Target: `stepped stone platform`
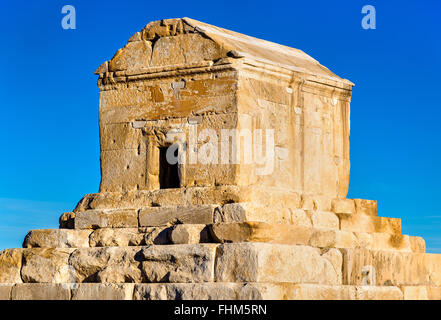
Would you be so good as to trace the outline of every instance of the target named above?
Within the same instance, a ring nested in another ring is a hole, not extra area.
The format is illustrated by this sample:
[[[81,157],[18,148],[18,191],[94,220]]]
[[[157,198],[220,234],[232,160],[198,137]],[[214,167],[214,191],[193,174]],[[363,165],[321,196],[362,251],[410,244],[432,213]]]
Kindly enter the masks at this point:
[[[401,234],[401,219],[378,216],[376,201],[346,198],[349,181],[349,104],[353,84],[337,76],[301,51],[212,26],[188,18],[154,21],[129,39],[128,44],[97,69],[100,96],[101,182],[99,193],[84,196],[73,211],[61,214],[59,229],[32,229],[25,237],[22,248],[0,251],[0,299],[25,300],[51,299],[76,300],[92,299],[125,300],[189,299],[253,300],[258,299],[339,299],[364,300],[441,299],[441,255],[425,253],[424,238]],[[188,134],[195,123],[199,130],[210,128],[220,135],[221,129],[274,129],[276,157],[272,173],[263,175],[257,173],[260,164],[169,163],[164,161],[164,151],[177,142],[179,156],[186,148],[192,150],[187,141],[170,140],[169,132]]]

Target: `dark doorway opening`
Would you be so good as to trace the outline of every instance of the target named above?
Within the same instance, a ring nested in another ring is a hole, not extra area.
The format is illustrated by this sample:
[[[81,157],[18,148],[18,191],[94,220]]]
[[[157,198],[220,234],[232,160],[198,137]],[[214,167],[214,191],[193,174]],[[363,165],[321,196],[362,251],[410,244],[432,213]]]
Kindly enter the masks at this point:
[[[168,147],[160,147],[159,153],[160,157],[159,166],[160,164],[159,173],[159,179],[160,189],[179,188],[180,186],[178,163],[174,164],[170,164],[167,160],[166,156]],[[175,154],[175,159],[177,159],[178,154],[178,150],[176,147]]]

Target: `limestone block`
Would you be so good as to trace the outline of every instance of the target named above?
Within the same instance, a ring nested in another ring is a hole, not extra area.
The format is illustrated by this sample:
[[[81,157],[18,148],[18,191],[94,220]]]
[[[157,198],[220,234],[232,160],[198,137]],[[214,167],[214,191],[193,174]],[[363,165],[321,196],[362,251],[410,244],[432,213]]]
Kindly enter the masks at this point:
[[[181,224],[174,226],[170,233],[170,239],[173,244],[190,244],[205,243],[209,242],[210,238],[209,231],[206,225],[202,224]]]
[[[383,287],[375,286],[356,286],[356,300],[403,300],[403,294],[399,288],[394,286],[387,286]]]
[[[69,264],[73,278],[72,282],[83,283],[81,282],[91,283],[98,282],[109,283],[142,282],[142,277],[140,267],[139,254],[142,247],[99,247],[95,248],[83,248],[75,250],[71,255],[69,259]]]
[[[139,213],[139,222],[141,226],[159,226],[173,224],[178,224],[182,223],[187,224],[208,224],[213,222],[213,214],[216,207],[215,205],[200,205],[198,206],[163,207],[153,207],[141,209]]]
[[[0,283],[21,283],[22,281],[20,273],[21,268],[22,264],[22,257],[23,249],[6,249],[0,252]]]
[[[109,62],[109,71],[132,71],[139,70],[143,68],[148,67],[150,63],[150,59],[152,55],[152,51],[151,42],[142,40],[140,41],[130,42],[123,48],[117,51],[113,58]]]
[[[101,247],[124,246],[139,246],[143,244],[144,238],[144,233],[139,232],[138,228],[103,228],[93,231],[90,235],[89,242],[91,247]]]
[[[338,216],[331,212],[317,211],[313,211],[311,212],[307,212],[309,213],[311,217],[312,225],[314,228],[322,228],[339,229],[339,220]]]
[[[365,276],[363,271],[365,267],[369,266],[375,273],[376,279],[376,285],[382,286],[387,285],[405,286],[424,285],[439,286],[441,283],[441,258],[435,254],[430,254],[394,251],[382,251],[362,249],[340,249],[343,255],[343,284],[356,285],[361,285]]]
[[[69,284],[41,283],[24,283],[13,286],[11,296],[13,300],[70,300],[70,289]]]
[[[181,206],[187,203],[187,194],[188,190],[183,189],[179,188],[180,189],[163,189],[155,190],[150,193],[148,197],[152,202],[152,206],[166,207],[167,206]],[[138,207],[146,207],[151,205],[146,205],[142,206],[138,205]],[[136,194],[138,193],[134,193],[135,200],[137,199]],[[126,200],[130,201],[129,199]]]
[[[169,244],[171,243],[169,235],[172,228],[168,227],[146,227],[144,228],[140,228],[142,231],[144,235],[144,239],[143,244],[148,245],[153,245]]]
[[[302,209],[290,209],[290,213],[291,217],[290,219],[290,223],[296,226],[303,227],[312,227],[312,221],[310,215],[308,215],[306,211]]]
[[[182,205],[187,203],[187,196],[186,192],[190,190],[180,189],[161,189],[149,191],[145,190],[140,190],[121,192],[102,192],[93,194],[89,194],[84,197],[77,206],[74,211],[79,212],[91,209],[127,209],[140,208],[154,206],[173,206]]]
[[[301,209],[306,210],[315,210],[316,208],[314,201],[314,200],[313,196],[309,195],[302,195],[301,198]]]
[[[217,245],[209,244],[202,244],[192,245],[187,245],[150,246],[143,248],[141,255],[144,258],[141,266],[146,282],[212,282],[214,279],[214,266],[216,249]]]
[[[357,214],[363,214],[375,216],[377,215],[377,201],[373,200],[357,199],[353,199],[355,204],[355,210]]]
[[[419,252],[424,253],[426,249],[425,240],[421,237],[411,236],[409,238],[411,249],[411,251],[415,252]]]
[[[237,203],[225,204],[222,209],[215,212],[214,221],[217,222],[242,222],[251,221],[273,223],[289,223],[291,219],[291,213],[288,208],[280,209],[276,209],[269,207],[261,206],[246,202]]]
[[[48,248],[70,248],[89,247],[89,236],[91,232],[90,230],[82,230],[60,229],[38,229],[36,230],[31,230],[26,236],[23,245],[24,248],[31,248],[35,247]]]
[[[258,204],[278,209],[283,208],[301,208],[301,197],[298,193],[287,190],[282,190],[264,186],[260,186],[256,188],[245,186],[241,188],[240,200],[235,202],[249,202],[257,205]]]
[[[227,203],[231,203],[245,201],[241,198],[245,196],[241,190],[240,187],[232,185],[234,186],[227,186],[205,187],[195,187],[187,188],[188,198],[190,203],[194,205],[207,204],[215,204],[222,205]]]
[[[138,214],[136,210],[132,209],[127,209],[121,210],[115,209],[109,210],[89,210],[77,213],[75,219],[75,229],[85,229],[108,228],[134,228],[138,227]]]
[[[40,283],[67,283],[72,281],[71,270],[68,264],[69,255],[75,249],[65,248],[31,248],[23,250],[23,264],[21,270],[21,275],[24,283],[30,283],[36,282]]]
[[[108,124],[102,125],[100,133],[100,143],[102,151],[116,150],[129,149],[137,149],[143,147],[140,145],[142,142],[142,131],[138,129],[134,128],[132,122],[127,122],[125,123],[118,123]]]
[[[427,300],[429,299],[427,290],[426,286],[403,286],[400,288],[402,291],[404,300]]]
[[[380,233],[401,234],[401,219],[397,218],[390,218],[374,216],[364,215],[342,214],[338,214],[340,221],[340,229],[342,230],[358,232],[367,232],[371,233],[376,232]]]
[[[322,257],[328,260],[332,265],[333,266],[336,273],[338,279],[342,279],[342,271],[343,257],[341,253],[338,249],[332,248],[331,249],[325,250],[322,253]]]
[[[336,230],[320,229],[314,231],[309,241],[309,245],[316,247],[327,248],[353,248],[357,247],[358,242],[356,237],[352,232],[348,232]]]
[[[134,291],[134,300],[235,300],[237,296],[238,284],[232,283],[170,283],[158,284],[136,284]]]
[[[71,300],[132,300],[132,297],[134,289],[134,284],[128,283],[121,284],[107,283],[82,283],[78,284],[71,284]]]
[[[341,284],[341,279],[330,261],[321,255],[320,249],[307,246],[295,245],[288,245],[257,243],[231,243],[220,245],[217,252],[215,275],[217,282],[292,282],[330,284]]]
[[[0,283],[0,300],[9,300],[11,299],[11,295],[12,287],[15,285],[11,284],[8,284]]]
[[[261,222],[243,222],[239,223],[218,223],[210,225],[210,231],[214,240],[214,241],[223,243],[226,242],[261,242],[285,244],[308,244],[311,235],[313,231],[311,228],[301,227],[285,224],[269,224]]]
[[[193,63],[206,60],[216,60],[221,57],[219,46],[213,41],[203,37],[199,34],[187,34],[185,35],[179,35],[172,37],[165,37],[159,38],[154,47],[152,56],[151,65],[154,66],[168,65],[188,63]]]
[[[74,229],[74,225],[75,213],[73,212],[66,212],[62,214],[59,219],[59,227],[63,229]]]
[[[356,297],[356,288],[352,286],[344,286],[338,285],[332,286],[328,285],[306,284],[282,283],[246,283],[243,287],[239,289],[238,296],[238,300],[354,300]]]
[[[314,196],[314,206],[316,209],[314,210],[323,211],[332,211],[332,199],[329,197],[322,195],[316,195],[318,196]]]
[[[430,301],[431,300],[441,300],[441,287],[426,286],[427,296]]]
[[[372,233],[372,245],[368,248],[375,250],[392,250],[412,252],[411,241],[409,236],[400,234],[378,233]],[[419,249],[415,252],[421,252]]]
[[[145,189],[146,175],[146,157],[145,144],[139,144],[139,148],[111,150],[105,150],[101,151],[101,165],[102,177],[100,187],[100,192],[111,191],[119,191],[123,192],[128,191],[134,191],[138,189]]]
[[[334,199],[332,202],[332,212],[336,213],[351,214],[355,213],[355,204],[354,200],[350,199]]]
[[[379,233],[353,232],[357,239],[357,246],[355,247],[376,250],[388,250],[408,252],[425,252],[425,245],[424,240],[420,241],[421,238],[401,234]],[[346,230],[341,232],[347,232]]]

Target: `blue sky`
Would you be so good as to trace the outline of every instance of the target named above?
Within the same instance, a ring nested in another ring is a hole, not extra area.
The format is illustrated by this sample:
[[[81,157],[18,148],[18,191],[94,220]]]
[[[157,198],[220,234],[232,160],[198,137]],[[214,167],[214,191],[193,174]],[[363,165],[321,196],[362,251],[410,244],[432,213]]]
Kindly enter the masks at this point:
[[[208,23],[303,50],[339,75],[355,83],[351,107],[351,175],[349,197],[378,200],[379,215],[402,218],[403,233],[424,236],[429,252],[441,252],[441,224],[440,183],[441,127],[439,123],[441,114],[441,18],[441,2],[436,0],[414,1],[251,1],[92,1],[20,0],[2,2],[0,13],[1,45],[0,60],[3,64],[0,80],[1,121],[0,130],[1,155],[0,160],[0,249],[20,246],[28,230],[39,228],[53,228],[58,226],[58,218],[62,212],[71,211],[84,194],[97,192],[99,183],[98,89],[93,71],[125,44],[130,36],[152,20],[187,16]],[[77,30],[62,30],[61,25],[61,9],[66,4],[75,5]],[[375,31],[361,28],[361,8],[367,4],[375,5],[377,18]]]

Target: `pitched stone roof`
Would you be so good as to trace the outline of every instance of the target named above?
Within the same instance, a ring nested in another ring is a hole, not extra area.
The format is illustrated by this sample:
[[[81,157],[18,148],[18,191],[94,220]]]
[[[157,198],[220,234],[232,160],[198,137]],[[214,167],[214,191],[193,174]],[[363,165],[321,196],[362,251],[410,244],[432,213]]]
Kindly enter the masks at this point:
[[[204,56],[202,60],[215,59],[220,59],[226,57],[239,58],[247,58],[256,61],[290,70],[317,76],[348,84],[353,85],[350,81],[341,78],[322,65],[316,60],[302,51],[297,49],[253,37],[211,25],[189,18],[179,18],[177,19],[167,19],[151,22],[139,32],[135,33],[129,40],[128,45],[117,52],[112,60],[109,61],[112,70],[107,70],[107,62],[99,67],[95,73],[99,74],[108,71],[117,71],[124,70],[124,67],[115,66],[122,63],[118,60],[121,56],[126,56],[130,59],[137,55],[132,52],[125,54],[124,50],[129,52],[128,46],[133,42],[139,41],[150,42],[151,46],[150,50],[146,49],[147,44],[131,50],[144,51],[145,58],[141,64],[145,64],[144,68],[157,66],[158,59],[146,61],[150,58],[153,59],[154,53],[154,47],[157,40],[166,37],[173,37],[188,34],[198,34],[203,37],[205,42],[208,39],[213,41],[217,45],[217,49],[209,48],[204,48],[202,51]],[[194,44],[190,43],[187,47],[190,52]],[[185,58],[186,62],[194,60]],[[194,54],[198,54],[196,48]],[[138,62],[138,68],[140,68],[140,63]],[[164,55],[163,51],[160,55]]]

